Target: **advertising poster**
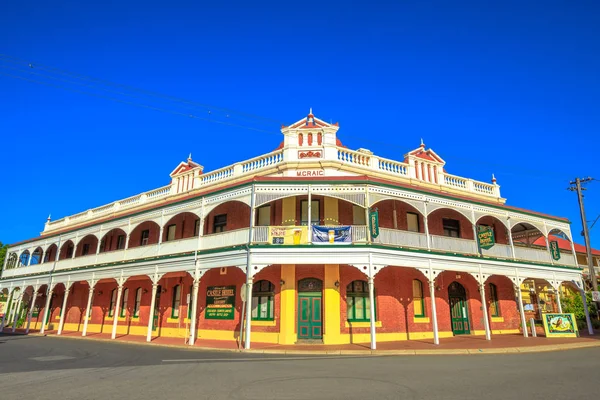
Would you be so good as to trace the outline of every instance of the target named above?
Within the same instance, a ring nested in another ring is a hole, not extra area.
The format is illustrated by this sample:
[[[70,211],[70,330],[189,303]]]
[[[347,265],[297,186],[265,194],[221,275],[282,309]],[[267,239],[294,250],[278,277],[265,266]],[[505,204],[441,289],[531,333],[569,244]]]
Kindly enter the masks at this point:
[[[312,228],[313,235],[312,238],[313,244],[352,244],[351,233],[351,227],[349,226],[336,227],[320,226],[314,225]]]
[[[306,226],[269,226],[269,232],[268,243],[276,245],[291,245],[306,244],[308,241],[308,230]]]
[[[564,313],[560,314],[556,313],[544,313],[542,316],[546,337],[578,337],[578,329],[574,314],[568,314]]]

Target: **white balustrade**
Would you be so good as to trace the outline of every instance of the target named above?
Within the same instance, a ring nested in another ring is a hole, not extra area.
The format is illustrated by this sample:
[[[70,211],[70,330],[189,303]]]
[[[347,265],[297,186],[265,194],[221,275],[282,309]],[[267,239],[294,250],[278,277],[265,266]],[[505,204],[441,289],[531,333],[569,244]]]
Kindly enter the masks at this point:
[[[372,156],[368,154],[341,148],[338,147],[337,156],[338,160],[344,163],[363,166],[368,167],[372,164],[370,162]]]
[[[510,246],[496,243],[494,246],[489,249],[481,249],[484,256],[497,257],[503,258],[512,259],[512,250]]]
[[[225,180],[233,176],[234,172],[234,166],[230,166],[215,171],[207,174],[200,175],[201,185],[206,185]]]
[[[268,243],[268,238],[269,226],[259,226],[252,228],[254,229],[253,234],[253,242],[256,243]]]
[[[283,150],[279,150],[259,157],[257,157],[242,163],[242,173],[245,173],[258,170],[275,165],[280,164],[283,160]]]
[[[419,248],[427,249],[427,239],[425,234],[414,232],[399,230],[396,229],[380,228],[379,235],[378,237],[374,239],[374,242],[389,245]]]
[[[467,183],[468,179],[448,174],[444,174],[444,183],[445,185],[461,189],[467,189],[468,185]]]
[[[150,191],[145,193],[147,197],[147,199],[153,199],[162,197],[167,196],[169,193],[170,195],[171,185]]]
[[[408,176],[408,169],[409,165],[408,164],[386,159],[382,158],[377,158],[377,169],[389,173],[404,176]]]
[[[495,194],[496,186],[494,186],[494,185],[476,181],[473,181],[473,190],[476,192],[483,194],[489,195],[493,195]]]
[[[352,226],[351,227],[351,234],[352,242],[355,243],[366,243],[367,239],[367,226],[365,225],[354,225]]]
[[[162,243],[160,247],[159,255],[176,254],[181,253],[192,252],[198,249],[198,236],[184,239],[170,241]]]
[[[212,234],[203,236],[200,242],[200,249],[204,250],[209,249],[213,249],[233,246],[237,245],[248,244],[248,234],[249,228],[244,228],[242,229]]]
[[[549,263],[551,262],[550,256],[549,252],[545,248],[541,249],[528,247],[515,246],[515,251],[516,259],[529,261]]]
[[[453,252],[457,253],[472,254],[477,254],[477,246],[475,240],[462,239],[450,237],[443,236],[431,235],[432,248],[439,250]]]

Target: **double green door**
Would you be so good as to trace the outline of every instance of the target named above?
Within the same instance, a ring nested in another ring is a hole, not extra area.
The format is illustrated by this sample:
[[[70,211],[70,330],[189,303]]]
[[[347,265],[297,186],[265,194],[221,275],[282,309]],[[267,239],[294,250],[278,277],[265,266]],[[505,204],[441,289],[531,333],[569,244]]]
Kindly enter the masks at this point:
[[[313,339],[322,339],[322,296],[321,292],[301,292],[298,296],[298,339],[302,340]]]
[[[464,334],[470,334],[470,326],[468,316],[468,312],[466,298],[462,297],[449,297],[450,304],[451,316],[452,330],[455,335]]]

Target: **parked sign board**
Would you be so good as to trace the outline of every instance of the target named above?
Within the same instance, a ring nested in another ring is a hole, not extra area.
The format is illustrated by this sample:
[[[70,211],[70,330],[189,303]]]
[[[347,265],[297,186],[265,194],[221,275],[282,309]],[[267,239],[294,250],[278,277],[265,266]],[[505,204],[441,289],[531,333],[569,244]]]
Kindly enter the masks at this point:
[[[212,286],[207,288],[206,301],[205,319],[234,319],[235,299],[236,286]]]
[[[575,315],[572,313],[543,313],[542,316],[546,337],[578,337],[579,335]]]

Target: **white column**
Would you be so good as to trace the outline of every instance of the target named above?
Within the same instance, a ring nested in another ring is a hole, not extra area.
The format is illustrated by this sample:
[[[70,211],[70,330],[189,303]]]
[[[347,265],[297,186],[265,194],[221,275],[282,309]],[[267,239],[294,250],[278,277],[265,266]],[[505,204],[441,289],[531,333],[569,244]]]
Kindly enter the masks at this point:
[[[311,185],[308,185],[308,203],[307,207],[308,219],[308,243],[311,244],[312,242],[312,200]]]
[[[158,284],[153,282],[152,289],[151,301],[149,313],[149,317],[147,335],[147,342],[151,342],[152,338],[152,330],[154,315],[154,311],[155,307],[156,299]]]
[[[42,325],[40,330],[40,334],[44,334],[46,325],[49,322],[47,321],[48,317],[50,304],[53,293],[53,290],[48,290],[47,293],[47,298],[45,307],[43,311],[43,316]]]
[[[9,324],[12,319],[14,314],[15,306],[17,299],[17,289],[15,289],[14,291],[13,289],[13,294],[10,301],[8,311],[8,316],[7,320]]]
[[[17,323],[19,317],[21,304],[24,293],[23,289],[19,295],[16,305],[13,312],[14,316],[12,330],[13,334],[15,332]]]
[[[8,312],[9,312],[10,300],[12,296],[11,290],[10,292],[9,290],[7,297],[7,298],[4,304],[4,311],[2,319],[0,326],[0,331],[1,333],[4,329],[5,324]]]
[[[489,321],[488,314],[487,303],[485,293],[485,284],[484,282],[479,284],[480,290],[481,298],[484,323],[485,330],[486,340],[491,340],[491,334]]]
[[[573,241],[571,241],[571,246],[572,252],[574,259],[574,265],[577,266],[578,266],[578,262],[576,253]]]
[[[428,221],[427,206],[427,202],[425,202],[424,205],[424,217],[423,215],[425,234],[426,234],[427,248],[429,250],[431,250],[431,237],[429,232]]]
[[[521,290],[520,283],[516,285],[515,286],[515,290],[517,291],[519,310],[521,319],[521,323],[523,332],[523,336],[527,338],[528,336],[527,326],[523,305],[522,294]]]
[[[38,288],[34,286],[32,296],[28,313],[27,319],[26,332],[24,333],[28,334],[30,330],[30,327],[33,309],[34,309],[36,301]]]
[[[510,217],[507,218],[508,224],[508,233],[509,243],[511,248],[512,256],[513,259],[516,259],[516,256],[514,244],[512,236],[512,228],[510,222]]]
[[[66,314],[66,310],[67,300],[68,298],[71,285],[67,284],[66,286],[65,284],[65,290],[61,312],[60,318],[59,321],[59,325],[57,334],[61,336],[63,328],[64,321]]]
[[[117,291],[117,297],[115,307],[113,314],[113,325],[112,330],[111,339],[115,339],[116,337],[119,314],[119,311],[122,293],[123,288],[123,284],[119,283]]]
[[[560,284],[556,290],[557,292],[556,300],[557,299],[558,312],[560,313],[564,312],[562,310],[562,307],[560,295],[560,290],[561,286]]]
[[[88,299],[85,313],[84,318],[84,325],[82,335],[84,338],[87,334],[88,324],[89,320],[90,310],[92,306],[93,302],[93,297],[95,285],[92,283],[88,283],[90,284],[89,288]]]
[[[376,349],[376,335],[375,318],[376,320],[375,311],[374,285],[374,278],[369,276],[368,281],[369,290],[370,308],[370,327],[371,345],[371,349],[374,350]]]
[[[192,303],[191,321],[190,328],[190,335],[189,344],[193,346],[195,342],[197,331],[196,325],[197,317],[197,303],[198,293],[200,281],[195,279],[193,285],[193,290],[192,295],[190,300]]]
[[[435,345],[439,345],[438,323],[437,318],[436,302],[435,291],[435,285],[434,278],[432,274],[430,274],[429,287],[430,291],[432,322],[433,327],[434,343]]]
[[[550,249],[549,241],[549,235],[546,229],[546,234],[545,238],[546,246],[551,263],[552,264],[554,264],[554,258],[552,257],[552,253]]]
[[[244,347],[246,350],[250,349],[251,339],[251,323],[252,317],[251,319],[252,307],[252,288],[253,284],[252,277],[247,279],[246,298],[246,305],[247,309],[246,316],[246,332]],[[249,265],[248,268],[252,268]]]

